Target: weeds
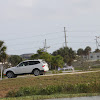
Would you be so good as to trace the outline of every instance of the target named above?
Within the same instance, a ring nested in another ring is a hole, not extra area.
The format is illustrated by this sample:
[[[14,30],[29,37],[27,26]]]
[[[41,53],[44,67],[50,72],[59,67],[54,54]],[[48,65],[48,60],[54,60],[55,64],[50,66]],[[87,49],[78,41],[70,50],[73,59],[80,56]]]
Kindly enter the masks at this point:
[[[40,88],[40,89],[32,87],[25,87],[21,88],[16,92],[12,91],[8,92],[7,97],[18,97],[23,96],[38,95],[49,95],[57,93],[65,93],[70,94],[85,93],[93,93],[91,92],[96,93],[100,93],[100,84],[92,83],[93,84],[89,84],[83,83],[85,84],[67,84],[63,85],[65,84],[61,85],[50,85],[44,88]]]
[[[71,75],[67,74],[68,75],[47,76],[41,77],[43,76],[33,77],[17,78],[12,79],[8,79],[0,81],[0,97],[10,96],[10,95],[18,97],[19,96],[29,95],[33,95],[37,94],[38,96],[39,94],[46,95],[44,94],[50,95],[56,93],[68,93],[66,94],[73,93],[83,93],[81,92],[88,93],[97,93],[99,92],[100,94],[100,72],[95,72],[93,73],[76,74]]]

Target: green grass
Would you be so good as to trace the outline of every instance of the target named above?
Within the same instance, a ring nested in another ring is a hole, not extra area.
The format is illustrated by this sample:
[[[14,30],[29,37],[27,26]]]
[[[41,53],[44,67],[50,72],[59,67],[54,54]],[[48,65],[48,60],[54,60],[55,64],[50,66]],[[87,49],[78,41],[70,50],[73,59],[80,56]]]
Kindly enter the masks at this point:
[[[92,68],[89,70],[93,71],[97,71],[100,70],[100,68]]]
[[[19,78],[7,79],[0,81],[0,97],[5,97],[9,91],[17,91],[22,87],[34,87],[38,88],[38,89],[42,87],[42,88],[46,88],[48,86],[55,85],[55,86],[59,84],[74,84],[72,85],[78,84],[82,84],[80,83],[86,84],[88,83],[89,84],[94,82],[100,84],[100,72],[93,72],[95,73],[91,73],[77,74],[70,75],[66,74],[68,75],[63,75],[49,76],[45,76],[29,77]]]
[[[59,94],[45,95],[38,95],[28,96],[20,97],[6,98],[1,98],[0,100],[39,100],[48,99],[61,98],[66,98],[79,97],[93,96],[100,96],[100,93],[82,93],[80,94]]]
[[[88,68],[85,70],[81,67],[77,67],[76,66],[75,71],[79,70],[78,71],[96,71],[100,70],[100,66],[92,66],[90,69]]]
[[[33,87],[23,87],[21,88],[17,91],[13,91],[13,90],[7,93],[9,94],[5,95],[8,97],[18,97],[23,96],[38,95],[50,95],[58,93],[74,94],[83,93],[100,93],[100,83],[94,82],[92,83],[88,83],[74,84],[65,84],[53,85],[49,85],[44,88],[40,87],[41,88]]]

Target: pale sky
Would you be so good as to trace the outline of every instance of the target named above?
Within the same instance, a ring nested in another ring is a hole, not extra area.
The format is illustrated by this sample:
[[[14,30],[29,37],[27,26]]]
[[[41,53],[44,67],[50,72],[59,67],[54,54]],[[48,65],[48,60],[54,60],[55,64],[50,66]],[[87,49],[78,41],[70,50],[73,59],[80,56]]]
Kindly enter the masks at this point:
[[[83,49],[87,46],[93,47],[92,48],[92,50],[96,49],[95,36],[100,36],[100,0],[0,0],[0,40],[4,40],[6,47],[7,45],[7,53],[10,54],[16,54],[18,55],[26,53],[35,53],[38,49],[43,47],[45,39],[47,39],[47,45],[51,47],[48,50],[49,53],[51,53],[59,48],[64,46],[64,40],[65,42],[64,35],[64,26],[65,28],[66,26],[68,47],[72,47],[74,49],[72,50],[77,50],[79,48],[83,48]]]

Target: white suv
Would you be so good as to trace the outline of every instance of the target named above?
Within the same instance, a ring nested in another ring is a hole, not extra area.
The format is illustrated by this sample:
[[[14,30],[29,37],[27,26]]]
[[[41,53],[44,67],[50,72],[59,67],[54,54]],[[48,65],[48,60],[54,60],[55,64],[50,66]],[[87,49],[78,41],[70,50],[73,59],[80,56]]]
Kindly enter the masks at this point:
[[[27,60],[20,63],[18,65],[14,67],[9,68],[4,70],[4,75],[8,77],[9,78],[13,78],[18,76],[16,75],[30,74],[34,74],[36,76],[45,74],[43,73],[49,70],[48,65],[44,60],[38,59],[40,60]]]

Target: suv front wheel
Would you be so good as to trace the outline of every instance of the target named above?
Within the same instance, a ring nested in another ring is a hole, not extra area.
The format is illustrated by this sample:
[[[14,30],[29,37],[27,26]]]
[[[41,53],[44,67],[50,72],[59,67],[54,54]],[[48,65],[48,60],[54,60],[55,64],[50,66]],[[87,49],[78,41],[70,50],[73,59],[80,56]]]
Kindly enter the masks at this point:
[[[7,77],[10,78],[14,78],[14,76],[15,76],[13,72],[7,72]]]
[[[40,71],[37,69],[35,69],[33,73],[34,73],[35,77],[36,76],[40,75]]]

